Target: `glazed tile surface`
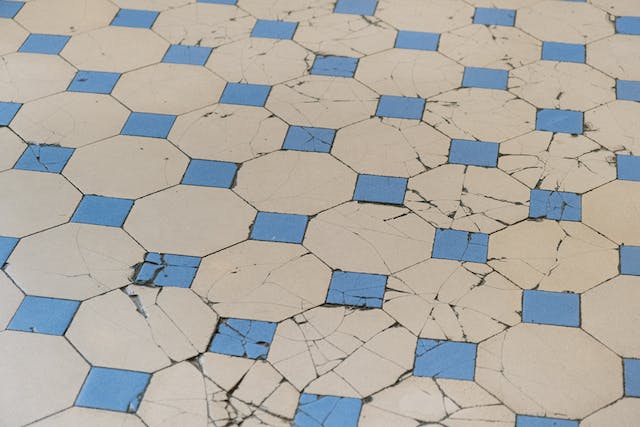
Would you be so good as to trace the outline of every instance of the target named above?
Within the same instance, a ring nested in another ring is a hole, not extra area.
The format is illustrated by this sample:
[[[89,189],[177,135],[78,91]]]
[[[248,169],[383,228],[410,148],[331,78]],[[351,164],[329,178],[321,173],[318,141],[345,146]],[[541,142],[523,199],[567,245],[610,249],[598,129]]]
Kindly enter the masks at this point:
[[[338,427],[637,427],[640,423],[640,55],[640,2],[629,0],[0,0],[0,427],[206,427],[255,426]]]

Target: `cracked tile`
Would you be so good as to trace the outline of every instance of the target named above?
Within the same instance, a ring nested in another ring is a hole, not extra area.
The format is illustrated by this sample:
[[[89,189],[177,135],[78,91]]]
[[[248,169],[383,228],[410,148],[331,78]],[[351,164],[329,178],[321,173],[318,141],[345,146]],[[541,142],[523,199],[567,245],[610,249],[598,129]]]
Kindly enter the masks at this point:
[[[635,226],[637,219],[635,212],[640,202],[634,183],[630,181],[614,181],[583,195],[583,222],[617,243],[632,244],[640,244],[640,230]],[[603,206],[610,206],[615,208],[606,210]]]
[[[635,55],[630,55],[626,53],[629,49],[633,49],[637,42],[637,37],[628,35],[615,35],[590,43],[587,48],[587,63],[595,68],[616,78],[631,80],[640,80],[640,59]]]
[[[22,301],[24,296],[22,292],[15,284],[8,275],[3,272],[0,275],[0,331],[3,331],[11,320]]]
[[[0,150],[4,154],[0,160],[0,171],[11,169],[18,159],[20,158],[27,146],[17,135],[8,128],[0,128]]]
[[[300,22],[322,15],[327,15],[333,12],[335,2],[331,0],[313,0],[307,1],[303,4],[295,0],[238,0],[239,6],[254,16],[261,19],[275,19],[279,20],[284,19]]]
[[[398,2],[392,2],[388,0],[380,0],[377,10],[376,16],[387,22],[395,27],[405,30],[422,31],[427,30],[435,32],[443,32],[464,26],[471,23],[474,12],[473,8],[464,2],[459,0],[429,0],[421,2],[417,5],[409,0],[402,0]]]
[[[71,35],[84,32],[106,26],[116,14],[117,8],[111,2],[104,0],[63,0],[55,4],[46,0],[28,1],[15,19],[32,33],[57,34],[66,34]]]
[[[640,129],[640,124],[631,118],[636,116],[640,111],[640,103],[617,101],[612,102],[589,111],[585,113],[585,135],[604,147],[612,151],[618,151],[623,150],[627,151],[631,154],[636,154],[640,153],[640,138],[638,137]]]
[[[34,423],[33,426],[42,427],[55,427],[61,425],[72,427],[79,427],[90,424],[95,427],[109,427],[116,425],[123,427],[144,427],[142,421],[133,414],[78,407],[73,407]]]
[[[604,427],[608,425],[614,420],[622,426],[632,426],[640,415],[640,402],[638,399],[630,398],[624,398],[615,403],[600,410],[582,420],[580,424],[584,427]]]

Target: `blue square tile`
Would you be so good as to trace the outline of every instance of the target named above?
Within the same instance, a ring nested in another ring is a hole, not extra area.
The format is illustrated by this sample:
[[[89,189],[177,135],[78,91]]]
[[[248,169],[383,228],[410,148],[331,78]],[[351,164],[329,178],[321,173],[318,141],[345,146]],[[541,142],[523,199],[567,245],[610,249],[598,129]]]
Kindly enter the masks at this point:
[[[617,171],[617,177],[619,180],[638,181],[640,182],[640,156],[624,155],[616,155]]]
[[[530,203],[529,218],[543,218],[555,220],[574,221],[581,221],[581,196],[575,193],[533,189],[530,194]]]
[[[26,296],[23,300],[7,328],[10,330],[39,333],[51,335],[63,335],[71,322],[80,304],[78,301],[30,296]]]
[[[616,98],[619,100],[637,101],[640,102],[640,81],[617,80],[616,85]]]
[[[24,5],[24,2],[0,0],[0,18],[14,18]]]
[[[496,167],[497,163],[499,144],[491,142],[474,141],[468,140],[453,139],[451,142],[449,157],[449,163],[454,164],[459,164],[490,167]]]
[[[330,152],[335,137],[336,131],[332,129],[296,126],[290,126],[287,132],[282,149],[290,150],[327,153]]]
[[[333,272],[326,302],[330,304],[376,308],[382,307],[383,299],[387,280],[387,276],[376,274],[359,273],[353,272],[336,271]]]
[[[257,21],[252,30],[250,37],[278,39],[292,39],[298,24],[297,22],[293,22],[270,20],[257,20]]]
[[[624,395],[630,397],[640,397],[640,359],[623,359],[624,367]]]
[[[395,48],[409,49],[431,51],[437,51],[440,37],[440,34],[427,32],[405,31],[399,31],[395,43]]]
[[[198,3],[217,4],[224,5],[235,5],[237,4],[237,0],[197,0]]]
[[[168,135],[176,119],[176,115],[171,115],[150,113],[132,112],[126,122],[121,132],[124,135],[139,136],[161,138],[166,138]]]
[[[236,83],[227,83],[220,100],[220,104],[232,104],[252,106],[264,106],[271,90],[271,86],[267,85]]]
[[[523,294],[522,313],[522,321],[526,323],[532,323],[574,327],[580,327],[580,296],[576,294],[557,292],[553,292],[534,290],[525,290]]]
[[[35,53],[56,55],[60,53],[70,39],[70,36],[41,34],[30,34],[20,48],[18,52],[29,53]]]
[[[75,150],[71,148],[49,145],[29,144],[15,165],[13,169],[27,170],[43,172],[60,173],[63,169]]]
[[[514,26],[516,11],[509,9],[487,8],[476,8],[473,23],[476,24],[490,25],[507,26]]]
[[[0,236],[0,268],[2,268],[13,251],[17,244],[19,240],[18,238],[9,237],[5,236]]]
[[[209,350],[211,352],[253,359],[266,359],[276,328],[277,324],[272,322],[229,318],[221,321],[211,343]]]
[[[181,184],[225,188],[230,188],[234,180],[238,167],[235,163],[209,160],[199,160],[195,159],[190,161],[189,165],[182,180]]]
[[[70,221],[72,222],[100,225],[117,227],[121,227],[133,205],[133,200],[92,195],[85,195],[80,202]]]
[[[122,74],[119,73],[91,71],[78,71],[67,90],[71,92],[81,92],[101,94],[110,94]]]
[[[383,117],[398,118],[420,120],[422,117],[425,105],[425,100],[421,98],[403,97],[399,96],[381,95],[376,112],[376,116]]]
[[[330,396],[326,396],[303,393],[300,397],[298,406],[293,423],[294,427],[357,427],[363,402],[359,399],[346,397]]]
[[[473,381],[475,374],[475,365],[477,345],[473,343],[434,340],[428,339],[418,339],[416,351],[416,357],[414,369],[414,376],[452,379]]]
[[[22,105],[23,104],[11,102],[0,102],[0,126],[8,126]]]
[[[620,257],[620,270],[621,274],[626,275],[633,275],[640,276],[640,246],[635,246],[623,245],[619,247]]]
[[[517,415],[516,420],[516,427],[578,427],[579,423],[578,421],[544,417],[531,416],[521,415]],[[577,0],[564,0],[567,1],[579,1]]]
[[[304,238],[308,220],[308,217],[303,215],[279,213],[267,212],[258,212],[257,216],[251,231],[250,239],[265,241],[271,241],[289,243],[301,243]]]
[[[335,56],[324,56],[320,55],[315,58],[312,68],[311,68],[310,73],[316,75],[320,75],[342,77],[353,77],[358,63],[358,58]]]
[[[375,12],[377,5],[377,0],[338,0],[334,9],[334,13],[345,14],[351,14],[369,16],[373,16]]]
[[[506,90],[507,86],[509,72],[505,70],[471,67],[465,67],[462,85],[464,87],[470,87],[491,89]]]
[[[134,280],[136,284],[188,288],[191,286],[202,258],[197,257],[171,254],[147,253],[144,262],[139,266]]]
[[[124,412],[136,412],[151,378],[151,374],[142,372],[99,367],[92,367],[82,387],[75,403],[76,406]]]
[[[374,175],[360,174],[357,180],[353,200],[359,201],[396,204],[403,204],[408,180],[406,178],[382,176]]]
[[[585,63],[586,55],[585,45],[577,44],[554,42],[550,42],[544,41],[542,48],[542,59],[544,60],[564,62]]]
[[[141,28],[151,28],[160,13],[156,11],[128,9],[120,9],[112,21],[110,25],[122,27]]]
[[[573,134],[583,134],[583,113],[578,111],[563,110],[555,109],[542,109],[537,112],[536,121],[536,130]]]
[[[488,243],[489,238],[487,234],[456,230],[446,229],[436,229],[432,258],[446,259],[472,262],[485,263],[487,259]]]
[[[190,65],[204,65],[207,61],[213,48],[198,46],[176,45],[171,45],[162,60],[163,63],[185,64]]]
[[[616,32],[620,34],[636,35],[640,35],[640,17],[632,16],[623,16],[621,17],[617,17],[615,22]]]

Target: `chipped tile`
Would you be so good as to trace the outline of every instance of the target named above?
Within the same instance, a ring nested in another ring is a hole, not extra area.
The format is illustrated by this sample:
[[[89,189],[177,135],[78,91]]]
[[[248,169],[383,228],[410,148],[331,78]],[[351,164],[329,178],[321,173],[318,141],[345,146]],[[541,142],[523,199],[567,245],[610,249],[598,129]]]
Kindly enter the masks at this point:
[[[276,323],[255,320],[235,319],[223,319],[219,325],[216,333],[213,338],[209,351],[217,353],[254,359],[266,359],[269,349],[276,327]]]
[[[30,296],[26,296],[23,300],[7,327],[8,330],[20,331],[38,333],[52,335],[63,335],[71,322],[81,302],[76,301],[47,298]]]
[[[50,145],[46,145],[28,144],[24,152],[14,166],[14,169],[35,171],[40,172],[60,173],[63,169],[74,152],[74,149]]]

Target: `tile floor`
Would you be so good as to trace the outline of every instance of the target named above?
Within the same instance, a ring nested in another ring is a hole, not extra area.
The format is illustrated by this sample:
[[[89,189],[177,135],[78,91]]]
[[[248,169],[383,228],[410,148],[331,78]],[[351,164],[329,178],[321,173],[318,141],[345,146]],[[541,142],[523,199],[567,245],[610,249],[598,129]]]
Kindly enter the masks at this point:
[[[1,427],[147,427],[282,426],[315,427],[639,427],[640,420],[640,2],[634,0],[0,0],[0,423]]]

